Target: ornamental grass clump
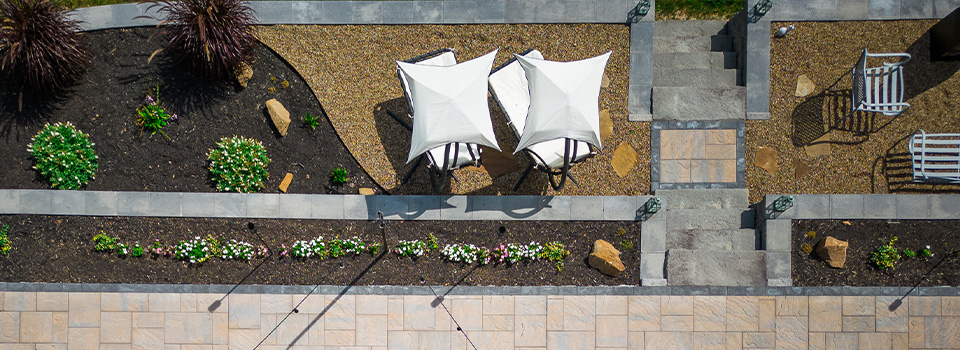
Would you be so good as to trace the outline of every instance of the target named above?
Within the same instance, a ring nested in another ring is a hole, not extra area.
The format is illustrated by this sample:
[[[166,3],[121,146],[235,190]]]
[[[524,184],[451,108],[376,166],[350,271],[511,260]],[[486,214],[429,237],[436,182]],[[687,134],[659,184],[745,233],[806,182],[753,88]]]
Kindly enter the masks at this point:
[[[79,21],[68,19],[67,10],[59,1],[39,0],[0,0],[0,74],[8,84],[13,84],[21,90],[21,110],[23,91],[46,93],[62,90],[79,77],[87,66],[87,55],[79,40]]]
[[[224,138],[208,154],[210,165],[209,169],[218,191],[247,193],[256,192],[264,187],[265,182],[269,175],[266,168],[271,163],[263,146],[259,141],[250,138],[236,137]]]
[[[32,138],[27,150],[31,153],[36,162],[34,168],[40,172],[41,176],[51,183],[51,187],[59,189],[78,189],[93,179],[98,168],[98,158],[93,149],[94,143],[90,142],[89,135],[77,130],[70,122],[65,123],[47,124]]]
[[[221,79],[233,77],[243,63],[252,63],[256,41],[253,26],[256,22],[252,9],[247,2],[239,0],[152,0],[140,2],[144,4],[150,4],[148,11],[156,8],[157,16],[152,18],[162,21],[159,25],[168,38],[166,49],[177,62],[189,65],[208,78]]]

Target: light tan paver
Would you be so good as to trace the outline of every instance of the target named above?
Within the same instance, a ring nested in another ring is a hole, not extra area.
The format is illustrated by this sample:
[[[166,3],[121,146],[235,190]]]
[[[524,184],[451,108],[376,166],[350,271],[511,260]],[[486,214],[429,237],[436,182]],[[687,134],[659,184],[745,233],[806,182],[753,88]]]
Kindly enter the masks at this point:
[[[660,181],[664,183],[714,182],[736,182],[736,130],[660,130]]]
[[[6,292],[3,301],[4,311],[37,311],[37,293],[33,292]]]
[[[461,333],[434,296],[312,295],[296,314],[290,311],[304,296],[239,294],[226,297],[215,294],[62,293],[34,293],[37,306],[31,311],[0,311],[0,349],[47,350],[91,349],[102,350],[211,350],[250,349],[263,340],[262,350],[333,348],[356,350],[407,349],[470,349],[467,337],[480,349],[911,349],[960,348],[960,318],[955,297],[909,297],[897,304],[898,297],[872,296],[867,297],[665,296],[592,296],[588,295],[540,296],[447,296],[442,299],[467,336]],[[14,308],[29,308],[30,293],[11,294]],[[213,311],[209,304],[222,298],[223,304]],[[34,311],[39,308],[68,311]]]

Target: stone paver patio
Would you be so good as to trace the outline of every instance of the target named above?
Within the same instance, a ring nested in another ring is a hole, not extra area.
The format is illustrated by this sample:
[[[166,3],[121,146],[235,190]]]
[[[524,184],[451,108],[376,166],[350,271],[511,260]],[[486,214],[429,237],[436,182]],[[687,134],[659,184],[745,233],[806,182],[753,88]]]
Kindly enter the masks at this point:
[[[263,339],[262,349],[421,349],[473,349],[466,337],[479,349],[847,349],[960,348],[960,296],[908,296],[900,305],[896,296],[689,296],[523,295],[447,295],[441,307],[432,295],[320,295],[272,294],[232,294],[218,304],[223,294],[167,293],[1,292],[3,309],[0,313],[0,349],[252,349]],[[275,326],[302,300],[297,311],[271,333]],[[458,323],[452,322],[446,311],[450,311]],[[457,331],[458,325],[468,337]]]

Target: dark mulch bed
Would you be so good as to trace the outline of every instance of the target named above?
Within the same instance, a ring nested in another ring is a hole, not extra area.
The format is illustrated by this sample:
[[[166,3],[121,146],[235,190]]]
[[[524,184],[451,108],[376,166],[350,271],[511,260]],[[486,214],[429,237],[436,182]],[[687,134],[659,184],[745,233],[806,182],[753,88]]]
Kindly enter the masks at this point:
[[[251,137],[262,141],[271,160],[269,167],[270,177],[263,192],[275,192],[285,173],[294,172],[294,180],[288,191],[295,193],[356,193],[358,187],[367,187],[382,192],[351,156],[326,117],[314,131],[304,126],[304,114],[320,115],[320,104],[301,77],[278,56],[261,44],[257,46],[253,77],[247,88],[241,90],[235,83],[211,82],[200,79],[188,68],[174,63],[161,51],[149,64],[148,59],[155,50],[162,47],[162,37],[147,40],[156,30],[152,27],[106,30],[83,33],[82,40],[90,54],[90,69],[70,91],[57,98],[25,99],[24,113],[17,113],[17,92],[0,84],[0,163],[5,167],[0,173],[0,183],[3,188],[48,188],[48,184],[39,177],[26,150],[31,138],[45,122],[69,121],[90,135],[100,159],[98,175],[86,188],[94,190],[214,192],[207,168],[207,153],[220,138],[236,135]],[[160,101],[170,110],[179,114],[179,119],[162,128],[169,138],[142,132],[136,124],[135,112],[149,93],[160,83]],[[265,102],[273,98],[279,100],[290,113],[292,121],[286,136],[280,137],[266,113]],[[329,173],[338,166],[346,167],[352,180],[345,186],[332,186],[329,181]]]
[[[897,221],[880,220],[794,220],[792,242],[792,277],[796,286],[960,286],[960,259],[952,253],[960,249],[960,220],[940,221],[904,220]],[[894,268],[881,271],[870,263],[871,254],[878,246],[886,244],[893,236],[899,237],[894,247],[918,251],[928,245],[935,256],[928,259],[904,257]],[[815,253],[805,254],[801,251],[801,245],[805,243],[815,246],[817,241],[828,236],[849,242],[846,263],[843,269],[831,269]],[[810,231],[816,232],[816,238],[810,239],[805,236]]]
[[[111,217],[15,216],[0,216],[0,224],[9,224],[13,250],[7,257],[0,257],[0,280],[10,282],[130,283],[217,284],[268,284],[301,285],[323,284],[332,285],[540,285],[615,285],[639,283],[640,224],[631,222],[417,221],[389,221],[385,230],[389,248],[395,247],[398,240],[425,239],[431,232],[439,239],[441,248],[448,243],[468,243],[491,248],[502,243],[561,241],[570,251],[561,273],[548,261],[480,266],[445,262],[435,250],[416,260],[401,258],[391,252],[378,257],[367,254],[336,259],[299,261],[275,256],[246,262],[211,260],[198,266],[167,258],[119,258],[113,253],[94,252],[92,237],[100,231],[120,237],[122,241],[148,243],[157,238],[168,244],[209,234],[260,244],[256,233],[246,225],[250,221],[271,249],[320,236],[327,240],[338,235],[342,238],[357,236],[369,242],[380,242],[382,233],[376,221],[259,220]],[[605,239],[620,249],[622,240],[631,240],[634,247],[620,254],[627,269],[617,278],[605,276],[587,265],[586,260],[595,239]]]

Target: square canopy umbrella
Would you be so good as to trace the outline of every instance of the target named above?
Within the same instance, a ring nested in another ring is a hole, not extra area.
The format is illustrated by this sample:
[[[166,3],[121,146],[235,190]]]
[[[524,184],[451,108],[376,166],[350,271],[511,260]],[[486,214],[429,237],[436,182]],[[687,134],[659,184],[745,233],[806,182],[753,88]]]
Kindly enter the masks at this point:
[[[529,95],[529,106],[523,123],[515,123],[522,126],[519,142],[515,152],[526,151],[535,155],[538,167],[543,167],[550,175],[551,184],[555,190],[561,190],[567,177],[570,164],[588,158],[592,153],[589,149],[589,145],[602,149],[599,127],[599,94],[604,70],[611,52],[595,57],[573,62],[559,62],[544,60],[538,51],[536,55],[515,55],[517,62],[522,68]],[[560,180],[558,184],[553,181],[553,175],[560,175]],[[517,186],[523,181],[530,169],[528,167]]]
[[[487,101],[487,90],[488,76],[497,52],[495,50],[485,55],[459,64],[442,66],[412,63],[397,61],[399,73],[414,112],[411,143],[407,163],[428,156],[443,178],[450,171],[468,163],[478,163],[479,144],[499,150],[494,133]],[[439,186],[434,184],[437,191],[442,187],[443,179],[441,177]],[[467,153],[470,157],[460,157]],[[435,159],[442,156],[442,160]]]

